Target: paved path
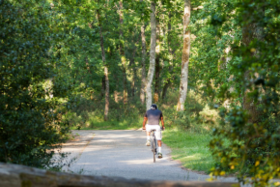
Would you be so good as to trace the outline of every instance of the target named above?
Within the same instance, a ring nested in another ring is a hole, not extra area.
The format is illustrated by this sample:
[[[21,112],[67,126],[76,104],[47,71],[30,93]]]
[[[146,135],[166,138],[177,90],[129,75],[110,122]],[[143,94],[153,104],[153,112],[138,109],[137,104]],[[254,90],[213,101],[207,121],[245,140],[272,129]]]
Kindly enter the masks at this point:
[[[152,153],[149,147],[145,146],[146,137],[145,132],[129,130],[123,131],[119,130],[111,131],[104,131],[100,130],[96,131],[73,131],[73,134],[79,134],[81,138],[77,141],[64,146],[63,152],[71,152],[69,159],[77,158],[69,167],[65,167],[64,170],[87,175],[97,175],[125,177],[129,179],[133,178],[157,180],[186,181],[204,181],[209,178],[209,176],[200,174],[182,169],[180,163],[171,159],[170,154],[170,150],[164,143],[162,149],[163,155],[163,159],[157,159],[156,163],[153,163],[152,157]],[[220,180],[222,181],[234,182],[235,178],[224,178]]]

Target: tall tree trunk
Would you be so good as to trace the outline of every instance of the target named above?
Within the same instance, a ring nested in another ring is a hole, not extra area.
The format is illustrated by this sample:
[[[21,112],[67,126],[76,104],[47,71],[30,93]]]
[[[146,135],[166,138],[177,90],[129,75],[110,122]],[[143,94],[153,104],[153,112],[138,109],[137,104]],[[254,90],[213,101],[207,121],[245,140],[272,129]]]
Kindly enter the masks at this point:
[[[121,59],[122,66],[123,72],[123,103],[126,104],[127,104],[127,86],[126,69],[126,61],[124,49],[123,40],[123,33],[122,29],[123,23],[123,4],[122,0],[120,0],[119,3],[119,14],[120,30],[120,44],[119,48]]]
[[[105,103],[104,116],[104,120],[106,121],[108,120],[109,106],[109,83],[108,72],[108,68],[106,64],[105,54],[104,45],[102,29],[101,19],[100,17],[100,13],[98,9],[97,11],[97,16],[99,25],[100,39],[100,43],[102,54],[102,58],[104,69],[105,85]]]
[[[136,70],[135,57],[136,49],[137,49],[133,40],[132,39],[133,50],[132,55],[130,61],[130,65],[132,66],[133,72],[132,87],[132,94],[131,94],[133,98],[135,95],[135,86],[137,74]],[[139,41],[135,42],[138,43],[138,42]]]
[[[164,33],[160,31],[162,31],[161,28],[162,26],[164,29],[164,25],[158,24],[157,23],[156,30],[157,39],[156,42],[157,43],[156,50],[155,68],[155,76],[154,99],[154,103],[157,103],[159,99],[160,93],[160,72],[161,68],[160,63],[161,43],[161,38],[163,38],[164,37],[160,34]],[[158,20],[155,21],[158,23],[160,23],[160,17],[159,15]],[[160,1],[159,4],[159,8],[162,8],[162,5]]]
[[[155,103],[158,102],[160,93],[160,69],[161,71],[160,62],[160,51],[158,50],[160,50],[159,48],[156,52],[155,68],[155,86],[154,101]]]
[[[151,87],[152,85],[155,68],[155,61],[156,53],[155,55],[156,45],[156,18],[155,13],[156,5],[154,1],[151,1],[151,11],[150,15],[151,27],[151,35],[150,54],[150,62],[148,74],[146,84],[146,108],[149,109],[152,103],[152,91]]]
[[[114,99],[116,103],[119,103],[119,91],[118,93],[119,87],[118,83],[119,81],[118,77],[115,73],[114,75],[114,79],[116,83],[115,89],[114,92]]]
[[[245,25],[242,30],[242,44],[248,47],[251,41],[254,39],[262,40],[262,38],[263,28],[254,23],[250,23],[252,24]],[[249,92],[251,92],[245,84],[243,100],[243,108],[249,113],[250,117],[248,121],[252,123],[254,123],[258,122],[260,115],[260,111],[258,111],[257,107],[258,103],[255,103],[248,95]],[[247,70],[244,74],[244,82],[245,82],[249,83],[252,78],[253,78],[250,72],[250,70]],[[256,51],[251,53],[251,56],[254,56],[258,55],[259,51]],[[248,54],[243,58],[248,58],[247,56]]]
[[[172,51],[171,44],[172,39],[171,32],[171,28],[172,30],[171,23],[172,14],[173,13],[169,12],[168,29],[168,34],[167,38],[168,44],[168,52],[170,56],[168,60],[169,60],[169,68],[168,66],[169,74],[172,75],[168,77],[163,87],[162,94],[162,100],[164,100],[166,96],[168,87],[169,87],[171,83],[171,79],[173,75],[172,76],[173,68],[173,58],[175,50],[174,48]]]
[[[168,87],[171,85],[171,81],[169,77],[166,83],[165,83],[163,88],[162,95],[162,99],[163,101],[166,97]]]
[[[187,28],[189,24],[190,20],[191,8],[191,1],[189,0],[185,0],[184,8],[183,27],[183,36],[184,34],[183,40],[183,44],[182,61],[181,74],[181,78],[179,90],[179,97],[177,105],[177,111],[183,111],[184,109],[184,105],[187,94],[188,82],[188,67],[189,63],[190,45],[190,32]]]
[[[106,90],[106,84],[105,77],[105,73],[104,76],[102,78],[102,83],[101,87],[102,85],[101,90],[101,98],[103,98],[105,94]]]
[[[160,64],[160,60],[161,44],[161,31],[160,24],[158,24],[156,28],[157,28],[157,41],[156,39],[157,44],[156,51],[155,68],[155,87],[154,91],[155,89],[154,96],[154,102],[157,103],[159,99],[160,93],[160,71],[161,69]],[[161,20],[157,20],[157,23],[161,22],[159,21]]]
[[[142,51],[142,55],[141,64],[142,66],[141,73],[142,71],[141,76],[142,74],[141,78],[141,82],[140,99],[142,104],[144,105],[145,101],[145,94],[146,78],[146,70],[145,66],[146,58],[146,47],[145,30],[145,24],[143,20],[142,22],[141,31],[141,35]],[[143,2],[143,0],[140,1]],[[143,14],[142,15],[143,17]]]

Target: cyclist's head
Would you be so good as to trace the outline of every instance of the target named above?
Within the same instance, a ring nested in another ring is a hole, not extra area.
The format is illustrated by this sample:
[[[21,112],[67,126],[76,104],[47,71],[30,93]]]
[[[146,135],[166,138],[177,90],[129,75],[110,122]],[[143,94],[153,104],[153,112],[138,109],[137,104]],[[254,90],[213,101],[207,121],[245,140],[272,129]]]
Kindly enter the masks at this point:
[[[156,104],[152,104],[151,107],[151,109],[157,109],[157,105]]]

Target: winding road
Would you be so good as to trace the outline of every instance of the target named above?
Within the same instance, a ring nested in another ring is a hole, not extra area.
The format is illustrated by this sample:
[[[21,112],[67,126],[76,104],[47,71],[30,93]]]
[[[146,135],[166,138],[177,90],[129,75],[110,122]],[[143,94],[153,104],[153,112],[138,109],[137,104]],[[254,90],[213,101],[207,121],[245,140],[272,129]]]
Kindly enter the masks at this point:
[[[182,168],[179,162],[172,160],[170,156],[171,151],[164,143],[162,149],[163,155],[163,159],[157,159],[156,163],[153,163],[150,147],[145,146],[146,137],[145,132],[134,130],[80,130],[71,132],[79,137],[75,141],[67,143],[63,147],[62,151],[71,153],[66,161],[67,162],[73,162],[63,168],[64,171],[78,173],[87,175],[104,176],[112,176],[123,177],[129,179],[135,178],[142,179],[159,180],[182,181],[204,181],[209,178],[209,176],[186,170]],[[230,182],[235,182],[236,180],[231,177],[226,178],[220,178],[219,181]]]

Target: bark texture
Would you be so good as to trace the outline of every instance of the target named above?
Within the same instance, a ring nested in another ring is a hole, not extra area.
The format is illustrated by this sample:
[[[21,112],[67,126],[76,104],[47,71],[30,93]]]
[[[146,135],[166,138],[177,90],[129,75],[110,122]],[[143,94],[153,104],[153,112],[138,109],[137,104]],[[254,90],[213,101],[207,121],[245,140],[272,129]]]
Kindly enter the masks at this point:
[[[145,65],[146,59],[146,47],[145,30],[145,25],[143,20],[142,22],[141,31],[141,35],[142,51],[142,56],[141,63],[142,67],[141,72],[141,81],[140,98],[141,102],[144,106],[145,100],[145,94],[146,78],[146,69]],[[140,1],[143,2],[143,0]]]
[[[156,53],[155,68],[155,89],[154,98],[154,102],[158,102],[160,93],[160,69],[161,71],[160,62],[160,57],[159,52]]]
[[[156,51],[155,68],[155,85],[154,98],[154,102],[157,103],[159,99],[160,93],[160,73],[161,69],[160,62],[161,44],[161,38],[164,38],[160,36],[161,32],[160,26],[158,24],[157,29],[157,44]]]
[[[104,46],[104,41],[103,37],[102,28],[101,19],[99,10],[97,10],[97,16],[99,25],[100,39],[100,43],[102,54],[102,58],[104,69],[105,86],[105,103],[104,116],[104,120],[106,121],[108,120],[109,106],[109,84],[108,71],[108,67],[106,66],[106,62]]]
[[[148,74],[146,84],[146,108],[149,109],[152,103],[152,91],[151,87],[152,85],[155,68],[156,48],[156,21],[155,12],[156,6],[154,1],[152,1],[151,4],[150,23],[151,21],[151,35],[150,58],[150,62]]]
[[[102,100],[104,96],[106,91],[106,87],[105,74],[104,75],[102,78],[101,92],[101,98]]]
[[[133,49],[132,54],[130,61],[130,66],[132,66],[133,73],[132,84],[131,96],[134,97],[135,95],[136,90],[135,87],[137,75],[136,68],[135,60],[135,56],[137,48],[135,44],[139,43],[139,40],[135,41],[137,42],[135,43],[134,40],[132,40]]]
[[[179,90],[179,97],[177,105],[177,111],[183,111],[184,109],[184,105],[187,94],[188,82],[188,67],[189,63],[190,45],[190,31],[188,30],[188,26],[190,21],[191,7],[191,1],[189,0],[185,0],[184,8],[183,27],[183,36],[184,34],[183,41],[183,46],[182,61],[181,74],[181,78]]]

